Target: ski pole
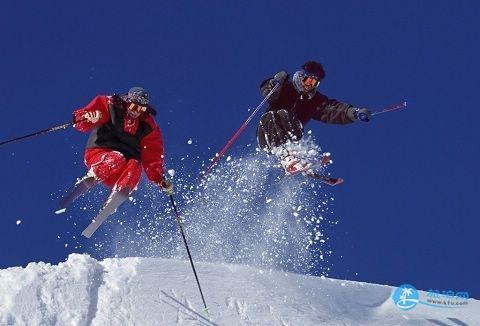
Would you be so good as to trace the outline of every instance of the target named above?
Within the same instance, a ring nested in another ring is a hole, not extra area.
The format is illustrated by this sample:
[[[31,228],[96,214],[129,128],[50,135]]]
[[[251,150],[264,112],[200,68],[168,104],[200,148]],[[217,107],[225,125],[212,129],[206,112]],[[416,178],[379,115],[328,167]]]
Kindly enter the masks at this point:
[[[0,141],[0,146],[5,145],[5,144],[17,141],[36,136],[52,132],[70,127],[70,126],[74,124],[70,122],[71,123],[67,123],[42,130],[26,135],[15,138],[1,142]]]
[[[378,115],[381,114],[398,110],[403,109],[407,107],[407,103],[405,100],[403,103],[399,104],[392,105],[381,110],[373,112],[371,115],[372,116]]]
[[[80,119],[82,120],[67,123],[42,130],[34,132],[30,134],[22,136],[12,139],[1,142],[0,141],[0,146],[13,142],[40,135],[68,128],[68,127],[73,126],[77,123],[86,121],[88,119]]]
[[[192,269],[199,289],[206,313],[208,314],[208,310],[204,297],[200,284],[196,271],[191,254],[189,248],[186,238],[185,232],[184,229],[183,221],[179,214],[174,200],[173,195],[169,195],[172,206],[176,216],[176,219],[178,223],[180,232],[182,236],[188,255]]]
[[[254,116],[263,105],[272,95],[277,89],[280,85],[278,82],[267,95],[254,110],[247,119],[233,135],[226,144],[214,158],[213,158],[211,163],[205,171],[200,175],[199,180],[200,181],[206,176],[223,156],[231,146],[234,142],[245,129],[250,122]]]

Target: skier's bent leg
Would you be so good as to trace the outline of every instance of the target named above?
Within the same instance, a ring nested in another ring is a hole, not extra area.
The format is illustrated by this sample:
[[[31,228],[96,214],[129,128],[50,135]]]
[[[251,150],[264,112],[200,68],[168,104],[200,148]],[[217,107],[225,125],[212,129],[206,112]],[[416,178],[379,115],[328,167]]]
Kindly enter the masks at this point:
[[[260,147],[269,153],[272,153],[272,149],[281,146],[286,143],[289,138],[287,131],[285,127],[283,127],[282,118],[278,113],[278,111],[269,111],[264,114],[261,118],[257,130],[257,140]]]
[[[300,141],[303,135],[303,128],[301,122],[292,114],[286,110],[277,110],[278,120],[277,124],[281,131],[280,133],[284,136],[284,142],[296,142]]]
[[[269,111],[262,115],[257,128],[257,140],[259,147],[268,153],[270,150],[271,146],[268,132],[269,128],[268,128],[271,123],[272,123],[273,119],[274,112]]]
[[[308,163],[297,150],[296,147],[303,135],[303,128],[301,122],[290,112],[282,109],[275,112],[274,120],[275,136],[276,141],[270,149],[270,153],[274,154],[279,159],[282,166],[287,174],[297,173],[299,171],[307,171],[311,164]]]
[[[96,182],[103,182],[106,186],[112,187],[125,167],[127,162],[123,154],[117,151],[107,149],[95,148],[93,149],[89,149],[85,154],[85,162],[88,169],[89,169],[88,174],[95,177]]]
[[[142,171],[142,167],[140,162],[134,159],[130,159],[126,164],[119,177],[116,181],[114,187],[113,186],[114,191],[120,191],[129,188],[132,193],[136,188],[140,180],[141,175]]]

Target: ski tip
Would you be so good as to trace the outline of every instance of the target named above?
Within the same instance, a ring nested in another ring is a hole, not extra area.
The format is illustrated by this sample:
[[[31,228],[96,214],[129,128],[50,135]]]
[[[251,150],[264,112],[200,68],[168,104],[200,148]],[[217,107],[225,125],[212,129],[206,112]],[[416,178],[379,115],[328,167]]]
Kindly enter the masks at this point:
[[[55,214],[59,215],[57,214],[61,214],[65,212],[66,210],[66,208],[62,208],[62,209],[57,210],[56,209]]]
[[[83,236],[87,238],[89,238],[93,235],[91,234],[90,234],[85,231],[83,231],[82,233],[82,237]]]
[[[336,186],[341,184],[344,183],[344,179],[340,178],[336,179],[329,179],[322,181],[326,184],[330,186]]]

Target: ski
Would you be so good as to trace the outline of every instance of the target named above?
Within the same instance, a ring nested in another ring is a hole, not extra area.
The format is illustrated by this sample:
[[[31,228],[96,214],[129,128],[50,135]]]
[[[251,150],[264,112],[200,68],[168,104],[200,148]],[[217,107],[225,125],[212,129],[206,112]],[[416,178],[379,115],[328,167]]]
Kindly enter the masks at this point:
[[[112,191],[109,197],[105,203],[103,207],[95,218],[90,224],[81,234],[89,239],[93,234],[108,217],[115,212],[120,205],[127,200],[130,192],[128,188],[120,191]]]
[[[77,182],[71,192],[69,193],[60,201],[58,209],[55,212],[55,214],[60,214],[65,212],[67,207],[73,203],[77,199],[84,194],[88,192],[91,188],[97,184],[94,178],[95,177],[87,176],[78,182]]]
[[[303,169],[305,170],[299,170],[294,173],[287,174],[286,176],[292,176],[300,174],[300,173],[307,177],[315,179],[320,181],[326,184],[331,186],[335,186],[340,184],[344,182],[344,179],[339,177],[338,178],[329,176],[324,174],[318,173],[312,171],[308,171],[308,169]]]
[[[319,180],[324,183],[330,186],[335,186],[340,184],[344,182],[344,179],[339,177],[337,178],[326,175],[316,173],[312,172],[314,173],[305,173],[304,175],[311,178]]]
[[[312,166],[308,164],[305,168],[297,170],[296,171],[287,173],[286,176],[291,176],[296,175],[301,173],[305,176],[318,180],[326,184],[331,186],[335,186],[340,184],[344,182],[344,178],[337,178],[326,175],[321,173],[317,173],[311,170]],[[322,153],[321,161],[319,165],[323,169],[332,163],[330,157],[330,153]]]

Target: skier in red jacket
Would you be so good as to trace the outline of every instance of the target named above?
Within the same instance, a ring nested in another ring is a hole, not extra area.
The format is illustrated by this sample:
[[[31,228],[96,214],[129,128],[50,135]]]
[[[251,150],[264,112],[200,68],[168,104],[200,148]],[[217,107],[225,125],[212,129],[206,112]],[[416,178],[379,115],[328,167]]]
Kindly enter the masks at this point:
[[[112,192],[99,214],[88,228],[82,234],[89,238],[102,222],[121,205],[136,188],[140,180],[143,168],[149,180],[157,184],[170,196],[173,192],[173,185],[164,175],[164,151],[161,133],[153,117],[157,112],[149,105],[148,94],[142,87],[133,87],[125,94],[121,96],[115,95],[109,96],[101,95],[97,96],[86,106],[73,112],[76,129],[83,132],[90,132],[84,157],[84,161],[88,170],[87,175],[76,184],[74,190],[61,201],[58,213],[64,212],[66,207],[83,194],[100,182],[111,188]]]

